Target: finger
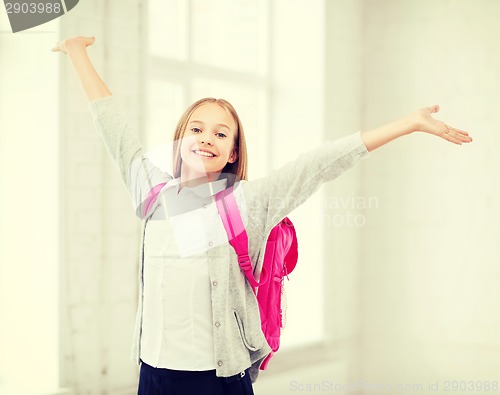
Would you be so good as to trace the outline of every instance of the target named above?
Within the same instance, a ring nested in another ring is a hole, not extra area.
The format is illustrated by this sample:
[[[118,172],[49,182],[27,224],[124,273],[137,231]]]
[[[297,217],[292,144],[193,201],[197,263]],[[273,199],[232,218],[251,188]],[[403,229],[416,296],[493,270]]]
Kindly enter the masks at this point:
[[[469,142],[473,141],[473,140],[470,136],[458,135],[457,136],[457,137],[460,141],[465,142]]]
[[[449,130],[453,131],[457,133],[464,134],[462,135],[467,135],[468,137],[468,133],[465,131],[458,129],[448,126],[447,126]]]
[[[438,112],[440,108],[439,109],[439,105],[435,104],[437,105],[435,105],[427,107],[425,108],[432,113],[434,113]]]
[[[470,135],[466,132],[455,128],[449,127],[448,128],[451,134],[452,132],[456,138],[463,142],[471,142],[474,140],[469,136]]]
[[[460,139],[450,131],[447,131],[441,136],[447,140],[456,144],[460,144],[461,145],[462,143]]]
[[[449,141],[456,144],[461,145],[462,145],[462,142],[458,139],[452,136],[448,135],[448,141]]]

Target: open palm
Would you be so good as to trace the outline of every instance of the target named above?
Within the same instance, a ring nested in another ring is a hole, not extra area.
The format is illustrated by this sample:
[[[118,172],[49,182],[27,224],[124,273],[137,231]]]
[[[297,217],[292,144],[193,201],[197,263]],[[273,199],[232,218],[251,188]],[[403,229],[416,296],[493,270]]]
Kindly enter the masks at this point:
[[[439,111],[439,105],[435,105],[428,107],[422,108],[412,114],[417,126],[417,131],[426,132],[440,137],[446,140],[456,144],[468,143],[472,141],[472,138],[464,131],[450,126],[434,118],[430,115]]]

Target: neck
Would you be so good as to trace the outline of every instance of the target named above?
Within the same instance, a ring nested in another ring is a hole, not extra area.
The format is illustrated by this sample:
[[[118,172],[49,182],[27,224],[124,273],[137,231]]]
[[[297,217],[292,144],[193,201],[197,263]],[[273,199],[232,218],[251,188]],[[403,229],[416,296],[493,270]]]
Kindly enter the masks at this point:
[[[194,187],[205,183],[217,181],[219,177],[221,172],[204,173],[190,172],[183,167],[181,169],[181,173],[179,189],[186,187]]]

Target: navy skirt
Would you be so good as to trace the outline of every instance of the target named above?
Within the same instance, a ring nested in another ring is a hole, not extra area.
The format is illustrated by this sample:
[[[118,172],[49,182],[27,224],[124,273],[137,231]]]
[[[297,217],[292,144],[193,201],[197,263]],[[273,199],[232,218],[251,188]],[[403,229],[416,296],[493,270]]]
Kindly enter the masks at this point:
[[[138,395],[254,395],[251,380],[247,370],[237,375],[228,378],[222,377],[216,377],[216,370],[200,371],[185,371],[173,370],[162,368],[155,368],[141,361],[140,373],[138,391]]]

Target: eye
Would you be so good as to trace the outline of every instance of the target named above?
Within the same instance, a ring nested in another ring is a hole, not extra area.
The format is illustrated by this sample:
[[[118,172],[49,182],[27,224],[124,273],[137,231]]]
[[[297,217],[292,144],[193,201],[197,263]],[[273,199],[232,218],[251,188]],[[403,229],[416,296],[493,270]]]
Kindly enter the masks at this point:
[[[224,133],[220,132],[216,134],[217,136],[223,138],[227,136],[224,134]]]
[[[194,133],[198,133],[198,131],[201,132],[201,129],[195,127],[190,130]]]

